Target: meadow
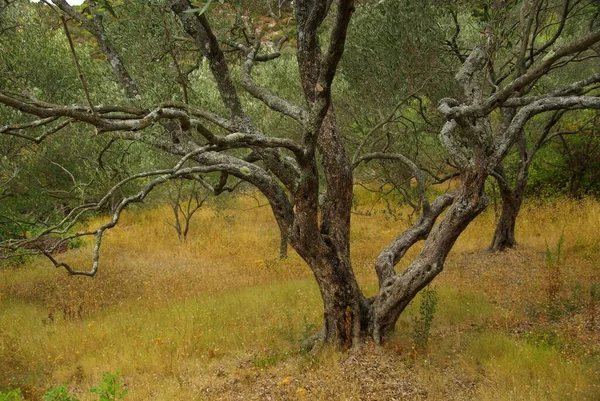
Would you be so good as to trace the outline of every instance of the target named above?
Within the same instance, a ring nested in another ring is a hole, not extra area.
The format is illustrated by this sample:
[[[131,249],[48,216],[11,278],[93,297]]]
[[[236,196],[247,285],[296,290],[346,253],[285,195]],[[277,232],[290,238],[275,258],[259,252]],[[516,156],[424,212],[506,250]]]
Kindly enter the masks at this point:
[[[386,400],[600,400],[600,203],[592,199],[533,201],[525,205],[518,221],[519,248],[498,255],[486,252],[494,227],[494,210],[492,206],[461,235],[441,275],[431,284],[438,300],[425,347],[417,346],[420,339],[415,327],[422,313],[421,296],[414,300],[382,347],[370,344],[345,352],[326,349],[315,355],[303,349],[302,343],[319,329],[322,309],[318,290],[306,265],[290,250],[288,259],[280,260],[278,230],[268,207],[258,205],[252,197],[242,197],[222,205],[216,203],[202,208],[194,217],[187,242],[180,242],[168,221],[171,217],[169,207],[153,207],[129,212],[104,241],[100,270],[95,278],[70,277],[41,258],[0,269],[0,392],[20,388],[26,400],[39,400],[49,388],[65,384],[70,394],[83,401],[99,399],[88,390],[100,381],[104,372],[119,372],[128,392],[124,400],[297,400]],[[408,209],[390,210],[380,205],[358,206],[352,220],[352,252],[356,274],[369,296],[378,288],[372,264],[381,248],[408,223]],[[80,268],[90,265],[91,246],[85,245],[60,256]]]

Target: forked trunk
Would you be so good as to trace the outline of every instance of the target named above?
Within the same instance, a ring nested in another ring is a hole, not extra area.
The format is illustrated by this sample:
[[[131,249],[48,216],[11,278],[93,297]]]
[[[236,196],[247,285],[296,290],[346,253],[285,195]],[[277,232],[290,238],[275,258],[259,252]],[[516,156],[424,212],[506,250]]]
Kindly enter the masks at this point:
[[[483,192],[486,175],[482,170],[476,170],[463,173],[461,186],[452,205],[439,223],[435,225],[429,234],[421,252],[411,265],[402,274],[395,274],[384,281],[380,287],[378,295],[373,304],[372,317],[369,330],[375,341],[380,342],[386,330],[393,328],[400,315],[416,295],[442,271],[447,256],[459,236],[473,219],[481,213],[487,205],[487,198]]]
[[[319,216],[318,199],[319,191],[317,170],[313,160],[313,165],[305,167],[303,180],[295,197],[295,208],[296,214],[290,244],[309,266],[314,275],[323,300],[324,316],[323,330],[317,340],[344,348],[352,346],[360,338],[361,323],[361,303],[363,298],[352,269],[350,258],[349,235],[346,208],[343,203],[337,208],[331,208],[333,203],[328,197]],[[328,185],[328,189],[341,190]]]
[[[318,28],[325,19],[331,5],[330,1],[309,0],[296,2],[295,10],[298,27],[297,56],[300,75],[306,103],[314,114],[305,137],[312,152],[318,148],[321,177],[315,165],[304,170],[302,182],[294,200],[296,214],[294,235],[291,244],[311,268],[320,290],[324,307],[324,325],[320,340],[343,347],[350,347],[358,341],[361,335],[361,321],[366,322],[360,307],[366,303],[355,278],[350,259],[350,221],[353,185],[352,168],[345,146],[344,138],[338,129],[329,90],[318,83],[323,65],[325,69],[344,49],[329,49],[325,58],[319,43]],[[339,27],[346,26],[353,11],[352,1],[339,2],[339,9],[335,25]],[[345,41],[345,27],[332,36],[332,43]],[[325,189],[323,202],[319,203],[319,179],[324,178]],[[318,118],[318,110],[326,112]],[[316,163],[317,156],[311,162]]]
[[[487,205],[487,199],[483,193],[485,174],[479,171],[465,173],[463,183],[455,198],[454,202],[441,221],[420,238],[427,238],[422,251],[412,264],[403,273],[397,274],[392,271],[380,285],[380,290],[376,297],[369,299],[364,298],[358,286],[349,260],[344,253],[335,252],[334,248],[324,240],[318,249],[313,248],[312,256],[304,258],[312,269],[320,290],[324,305],[324,327],[319,340],[346,348],[370,337],[377,343],[381,341],[386,331],[394,327],[400,315],[419,292],[442,271],[447,256],[458,237],[473,219],[481,213]],[[381,253],[385,256],[392,251],[389,247]],[[443,199],[440,203],[448,204],[448,199]],[[399,247],[401,254],[405,251],[403,247]],[[419,222],[414,229],[420,229]]]

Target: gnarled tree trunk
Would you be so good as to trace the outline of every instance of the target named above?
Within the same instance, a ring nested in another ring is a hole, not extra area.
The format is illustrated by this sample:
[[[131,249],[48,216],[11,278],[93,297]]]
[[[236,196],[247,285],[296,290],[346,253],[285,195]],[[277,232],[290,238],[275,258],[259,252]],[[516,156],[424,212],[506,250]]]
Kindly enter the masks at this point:
[[[296,216],[292,245],[311,268],[320,290],[324,307],[324,326],[321,336],[323,341],[348,347],[360,339],[361,329],[361,305],[366,302],[354,275],[350,257],[350,221],[353,192],[353,181],[352,168],[342,135],[338,128],[330,93],[331,68],[341,56],[348,23],[353,10],[353,2],[340,2],[330,45],[324,55],[319,44],[318,28],[327,15],[333,1],[308,0],[296,3],[296,17],[298,25],[298,46],[297,57],[305,100],[312,113],[305,134],[312,165],[303,166],[302,182],[295,197]],[[319,163],[323,172],[325,184],[324,202],[319,203],[319,174],[316,167],[316,155],[317,150],[320,156]]]
[[[324,325],[320,339],[324,342],[346,347],[350,347],[360,341],[361,335],[361,321],[365,320],[362,315],[365,309],[360,307],[365,301],[348,261],[340,260],[331,250],[324,249],[322,255],[307,261],[318,284],[323,301],[324,315]]]
[[[393,328],[400,315],[419,291],[432,281],[443,269],[446,258],[458,237],[473,219],[479,215],[487,206],[488,200],[483,191],[487,175],[481,165],[478,169],[463,172],[461,186],[452,205],[439,223],[428,234],[427,239],[421,252],[411,265],[402,274],[394,274],[384,280],[380,285],[380,290],[373,304],[372,318],[369,330],[375,342],[380,342],[386,330]]]

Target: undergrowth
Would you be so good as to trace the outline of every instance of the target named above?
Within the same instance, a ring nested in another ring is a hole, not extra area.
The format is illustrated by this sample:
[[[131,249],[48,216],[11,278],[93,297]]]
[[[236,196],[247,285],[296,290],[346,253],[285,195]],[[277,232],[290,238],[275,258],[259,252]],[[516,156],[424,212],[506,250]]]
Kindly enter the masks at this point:
[[[103,374],[102,381],[96,386],[91,388],[89,391],[97,396],[96,401],[117,401],[121,400],[126,396],[128,391],[123,384],[120,372],[113,373],[107,372]],[[79,401],[79,399],[70,395],[67,389],[67,385],[63,385],[50,388],[43,396],[43,401]],[[0,392],[0,401],[26,401],[20,389],[14,389],[6,392]]]

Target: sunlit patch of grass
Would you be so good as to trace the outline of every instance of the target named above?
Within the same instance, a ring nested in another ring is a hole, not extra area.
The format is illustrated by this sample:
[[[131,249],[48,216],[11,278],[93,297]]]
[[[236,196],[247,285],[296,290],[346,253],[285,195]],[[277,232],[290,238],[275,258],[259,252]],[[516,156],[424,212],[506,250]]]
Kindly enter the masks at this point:
[[[470,339],[464,355],[480,367],[489,382],[479,387],[480,400],[597,400],[600,396],[600,383],[590,378],[598,378],[599,373],[599,367],[579,360],[566,357],[553,347],[515,340],[498,333],[487,333],[474,336]]]
[[[447,326],[468,325],[473,327],[477,326],[481,326],[488,323],[488,319],[495,315],[497,312],[494,306],[487,300],[483,294],[472,292],[465,292],[447,288],[438,288],[437,291],[440,299],[438,305],[436,317],[438,323],[443,326]]]
[[[256,353],[253,361],[257,367],[266,367],[299,352],[301,342],[308,333],[306,327],[315,328],[318,324],[320,299],[315,285],[309,279],[249,288],[226,294],[190,299],[178,299],[169,303],[153,304],[146,301],[132,301],[121,307],[100,311],[81,321],[48,323],[45,308],[10,302],[4,305],[0,321],[0,336],[6,348],[2,348],[5,362],[10,346],[20,357],[14,363],[23,365],[21,370],[33,372],[37,369],[48,369],[48,364],[54,365],[53,380],[62,383],[70,383],[79,368],[91,377],[85,383],[91,385],[101,372],[121,370],[125,376],[134,376],[141,372],[152,372],[170,376],[191,361],[208,365],[211,361],[234,357],[252,350]],[[13,382],[23,385],[34,385],[28,377],[16,377]],[[137,383],[130,383],[131,390],[137,388]]]

